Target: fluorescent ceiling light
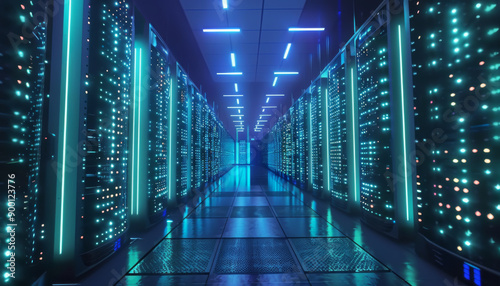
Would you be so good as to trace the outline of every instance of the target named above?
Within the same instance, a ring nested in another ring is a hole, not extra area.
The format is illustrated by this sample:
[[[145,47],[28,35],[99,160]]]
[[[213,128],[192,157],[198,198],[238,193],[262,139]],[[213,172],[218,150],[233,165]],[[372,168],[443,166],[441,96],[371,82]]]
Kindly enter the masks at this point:
[[[235,58],[235,54],[233,53],[231,53],[231,59],[232,67],[235,67],[236,65]]]
[[[285,53],[283,59],[287,59],[291,46],[291,43],[288,43]]]
[[[262,112],[265,112],[265,109],[262,109]]]
[[[269,109],[273,109],[278,107],[276,106],[262,106],[262,108]]]
[[[241,120],[235,120],[232,122],[237,123],[242,123],[245,121]]]
[[[237,114],[239,115],[229,115],[232,117],[241,117],[245,115]]]
[[[240,102],[238,98],[237,100],[237,104],[240,104]]]
[[[228,4],[227,0],[222,0],[222,3],[223,9],[228,9]]]
[[[268,114],[262,114],[259,116],[264,117],[268,117],[272,115]]]
[[[258,123],[263,122],[268,122],[268,120],[257,120]]]
[[[241,111],[242,110],[238,109],[238,113],[241,113]]]
[[[269,103],[270,99],[269,96],[266,101],[266,103]]]
[[[234,85],[235,89],[235,92],[238,92],[238,85],[236,82]]]
[[[226,108],[231,109],[242,109],[245,107],[241,106],[229,106]]]
[[[227,29],[203,29],[203,32],[210,33],[216,33],[220,32],[225,33],[231,33],[240,32],[242,31],[238,28],[229,28]]]
[[[223,95],[223,97],[243,97],[243,95]]]
[[[265,125],[257,124],[256,127],[263,127]]]
[[[278,78],[279,77],[275,77],[273,84],[273,87],[276,86],[276,85]]]
[[[304,31],[323,31],[326,29],[324,28],[298,28],[292,27],[294,28],[289,28],[290,33],[291,32]]]
[[[241,72],[219,72],[221,73],[217,73],[217,75],[243,75],[243,73]]]
[[[298,72],[274,72],[274,75],[297,75],[300,73]]]
[[[266,97],[283,97],[286,95],[284,94],[266,94]]]

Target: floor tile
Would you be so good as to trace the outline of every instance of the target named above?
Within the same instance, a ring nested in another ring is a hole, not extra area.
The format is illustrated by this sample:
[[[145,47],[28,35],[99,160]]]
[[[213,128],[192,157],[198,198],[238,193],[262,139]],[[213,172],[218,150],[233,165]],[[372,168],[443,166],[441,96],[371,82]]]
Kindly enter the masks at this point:
[[[189,219],[194,218],[224,218],[228,217],[228,213],[230,208],[230,206],[215,206],[211,207],[199,206],[199,207],[195,209],[195,211],[188,216]]]
[[[232,212],[230,217],[233,218],[255,218],[270,217],[274,217],[274,216],[269,206],[236,206],[232,208]]]
[[[236,192],[214,192],[209,196],[214,197],[234,197]]]
[[[284,237],[284,234],[276,218],[229,218],[224,231],[223,237],[226,238],[232,237],[236,238],[251,237]]]
[[[274,206],[273,208],[276,213],[277,217],[308,217],[319,216],[318,214],[309,207],[304,205],[302,206],[298,205],[296,206]]]
[[[115,285],[118,286],[175,286],[179,285],[184,286],[191,285],[198,286],[205,285],[209,275],[126,275],[120,282]]]
[[[290,250],[288,243],[285,239],[273,239],[268,238],[264,239],[222,239],[220,250],[216,260],[213,272],[217,274],[242,274],[283,273],[300,272],[300,268],[293,256]]]
[[[266,197],[236,197],[234,200],[234,206],[268,206],[269,204]]]
[[[302,206],[305,204],[297,198],[295,197],[268,197],[269,204],[270,204],[274,206],[296,206],[294,205]]]
[[[230,206],[233,204],[234,198],[235,197],[209,197],[204,201],[203,201],[201,205],[206,206]]]
[[[373,273],[338,273],[316,274],[306,274],[311,284],[315,286],[324,285],[356,285],[383,286],[406,286],[410,285],[407,283],[392,272],[377,272]]]
[[[388,269],[360,247],[347,238],[292,238],[290,241],[305,272],[360,272],[383,271],[387,271]]]
[[[261,192],[238,192],[237,191],[236,196],[241,197],[264,197],[265,195],[265,193]]]
[[[306,275],[299,273],[281,273],[279,274],[214,274],[209,277],[208,281],[207,286],[223,285],[232,286],[239,285],[264,286],[282,286],[280,285],[288,286],[309,286],[310,284],[307,279]]]
[[[218,241],[217,239],[164,239],[159,245],[132,269],[131,274],[178,274],[201,273],[209,273],[210,269],[210,263],[213,259],[215,255],[215,251]]]
[[[220,238],[224,229],[226,222],[227,218],[196,218],[194,219],[186,219],[170,233],[167,237],[170,238]]]
[[[340,237],[344,236],[343,234],[321,217],[302,217],[300,218],[278,218],[282,228],[283,228],[287,237]]]

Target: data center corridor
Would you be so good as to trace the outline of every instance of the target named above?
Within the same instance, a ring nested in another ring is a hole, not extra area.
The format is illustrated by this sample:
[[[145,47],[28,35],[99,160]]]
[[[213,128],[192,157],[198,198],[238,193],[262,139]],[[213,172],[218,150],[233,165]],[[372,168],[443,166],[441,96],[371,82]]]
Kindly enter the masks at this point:
[[[126,261],[128,266],[127,273],[114,285],[409,285],[439,285],[454,280],[414,254],[411,247],[378,234],[350,217],[335,210],[262,167],[241,165],[235,167],[220,179],[218,186],[201,193],[201,198],[195,200],[195,207],[188,207],[182,210],[185,219],[170,224],[165,231],[166,236],[148,252],[138,255],[131,246]],[[107,277],[98,271],[84,282],[101,281]],[[126,263],[119,258],[107,264]]]
[[[189,285],[401,285],[478,286],[499,285],[500,277],[500,14],[499,0],[172,0],[1,0],[3,15],[0,36],[0,152],[1,223],[2,285],[62,286]]]

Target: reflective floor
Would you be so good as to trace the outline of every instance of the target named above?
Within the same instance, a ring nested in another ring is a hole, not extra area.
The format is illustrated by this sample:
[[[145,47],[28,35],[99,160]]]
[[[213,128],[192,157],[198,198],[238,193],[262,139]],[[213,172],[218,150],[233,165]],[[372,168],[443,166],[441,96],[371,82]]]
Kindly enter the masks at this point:
[[[82,282],[91,284],[100,281],[99,285],[410,285],[454,285],[454,280],[426,261],[415,255],[412,244],[401,243],[380,234],[360,223],[358,219],[333,209],[325,202],[317,200],[262,167],[237,166],[206,191],[198,194],[192,201],[170,213],[169,222],[157,227],[144,237],[134,239],[127,250],[122,250],[120,254]]]

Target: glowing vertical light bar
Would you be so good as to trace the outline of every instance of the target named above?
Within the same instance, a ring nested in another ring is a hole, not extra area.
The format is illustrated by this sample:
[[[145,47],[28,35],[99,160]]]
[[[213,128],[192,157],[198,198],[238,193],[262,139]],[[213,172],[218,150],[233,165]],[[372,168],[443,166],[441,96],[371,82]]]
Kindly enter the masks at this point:
[[[309,105],[309,153],[310,151],[309,158],[310,178],[309,183],[312,183],[313,172],[312,159],[313,155],[312,157],[312,94],[311,96],[311,101]]]
[[[357,164],[356,151],[357,153],[356,144],[356,134],[355,129],[356,131],[355,118],[355,102],[354,81],[354,71],[352,67],[351,69],[351,90],[352,106],[351,104],[352,112],[352,124],[353,128],[352,132],[353,136],[352,140],[353,144],[353,151],[354,167],[353,165],[354,173],[354,200],[356,203],[357,199]]]
[[[133,125],[132,130],[133,134],[132,139],[132,166],[131,187],[131,215],[135,214],[134,213],[134,205],[135,207],[134,198],[134,192],[135,184],[134,182],[136,169],[135,164],[135,143],[136,135],[135,137],[136,123],[136,116],[134,111],[134,116],[132,121]],[[138,84],[137,83],[137,47],[134,51],[134,65],[135,69],[134,74],[134,85]],[[134,101],[135,101],[137,100],[136,91],[136,86],[134,86]],[[135,107],[136,101],[134,104],[134,109]]]
[[[331,185],[330,178],[330,163],[331,165],[330,158],[330,146],[329,142],[330,138],[329,129],[329,117],[328,108],[329,104],[328,89],[326,89],[325,92],[326,101],[325,108],[325,114],[324,112],[326,119],[326,128],[327,156],[327,178],[328,176],[327,182],[328,192],[330,192],[330,183]]]
[[[407,156],[406,135],[405,100],[404,86],[403,69],[402,43],[401,26],[402,25],[398,25],[399,40],[400,74],[400,81],[401,87],[400,85],[401,91],[402,117],[403,137],[404,167],[405,189],[406,211],[407,221],[410,221],[409,210],[408,184],[408,169]]]
[[[235,55],[234,53],[231,53],[231,59],[232,67],[235,67],[236,66]]]
[[[69,82],[69,65],[70,61],[71,41],[71,23],[72,5],[72,1],[70,0],[68,2],[68,27],[67,32],[68,36],[67,41],[66,62],[65,85],[65,99],[64,112],[63,135],[63,152],[62,165],[61,192],[60,221],[59,238],[59,254],[62,254],[63,246],[63,240],[64,212],[65,188],[65,182],[66,172],[65,168],[66,164],[67,131],[68,111]]]
[[[222,0],[222,3],[223,9],[228,9],[228,4],[227,0]]]
[[[139,193],[140,179],[140,152],[141,130],[140,126],[141,120],[140,121],[141,112],[141,98],[142,76],[141,72],[142,64],[142,49],[139,49],[139,65],[137,70],[139,74],[138,95],[138,101],[139,101],[138,105],[137,128],[138,132],[137,141],[137,174],[136,197],[136,214],[139,214],[139,197],[140,191]]]
[[[174,141],[173,134],[172,135],[173,126],[172,121],[173,123],[173,88],[169,88],[171,89],[169,91],[170,95],[170,99],[169,108],[170,108],[169,115],[169,175],[168,179],[169,183],[169,199],[173,198],[172,197],[172,180],[173,182],[172,173],[172,145]],[[170,78],[171,83],[170,84],[171,87],[173,86],[173,78]]]

